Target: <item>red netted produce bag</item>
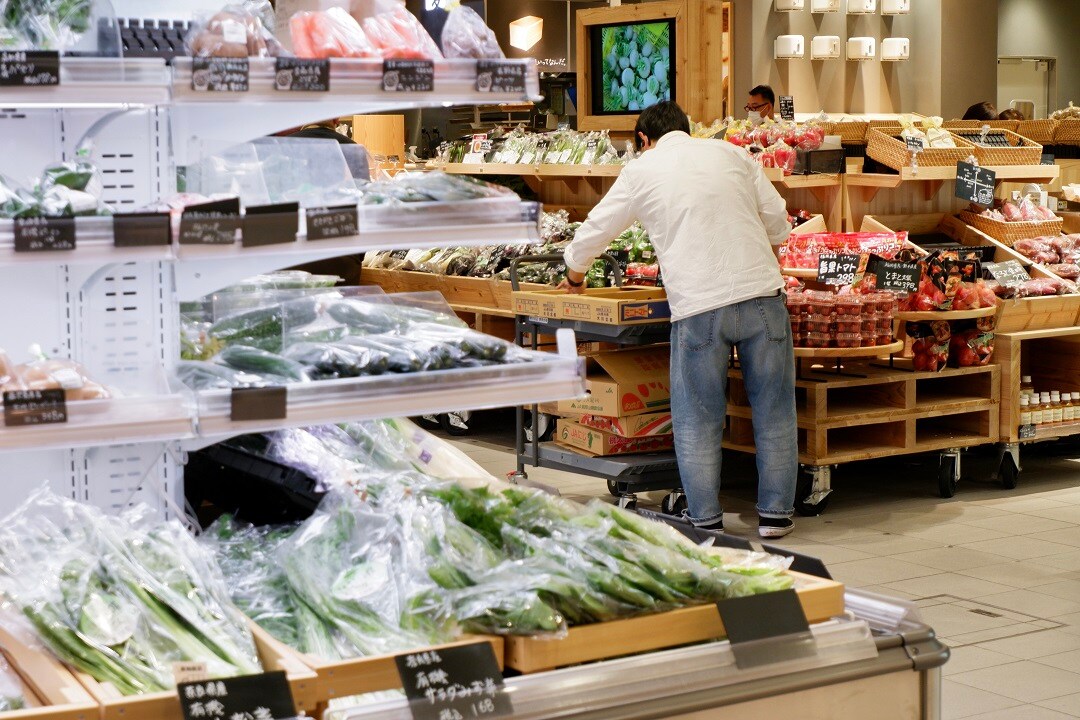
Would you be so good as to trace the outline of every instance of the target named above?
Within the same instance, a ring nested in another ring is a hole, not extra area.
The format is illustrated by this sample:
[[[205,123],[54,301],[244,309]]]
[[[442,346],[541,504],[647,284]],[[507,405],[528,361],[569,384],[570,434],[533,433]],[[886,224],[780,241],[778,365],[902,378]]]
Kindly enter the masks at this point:
[[[916,371],[938,371],[945,367],[948,361],[951,336],[950,325],[946,320],[927,322],[906,322],[906,330],[908,337],[912,340],[913,366]]]
[[[974,320],[958,321],[954,324],[950,341],[948,363],[950,367],[973,367],[984,366],[990,363],[994,348],[996,317],[991,316]]]

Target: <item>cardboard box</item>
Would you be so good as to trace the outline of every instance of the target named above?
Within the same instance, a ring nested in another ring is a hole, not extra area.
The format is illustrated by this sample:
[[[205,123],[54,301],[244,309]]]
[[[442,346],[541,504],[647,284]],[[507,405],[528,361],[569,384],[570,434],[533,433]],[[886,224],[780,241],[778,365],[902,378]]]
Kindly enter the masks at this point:
[[[513,307],[516,314],[554,319],[582,321],[608,325],[630,325],[662,322],[670,320],[670,310],[664,289],[656,288],[625,287],[617,288],[587,289],[584,294],[570,294],[560,290],[523,291],[513,292]]]
[[[670,451],[674,446],[673,435],[661,435],[638,437],[626,437],[593,429],[567,419],[560,419],[557,424],[556,436],[560,444],[585,450],[591,455],[600,456],[623,454]]]
[[[624,437],[641,437],[673,434],[671,412],[660,412],[626,417],[611,417],[595,415],[584,415],[577,421],[583,426]]]
[[[557,407],[560,414],[591,414],[612,417],[636,416],[668,409],[670,405],[670,392],[669,375],[670,351],[667,345],[654,345],[641,348],[601,352],[587,358],[586,397],[559,401]]]

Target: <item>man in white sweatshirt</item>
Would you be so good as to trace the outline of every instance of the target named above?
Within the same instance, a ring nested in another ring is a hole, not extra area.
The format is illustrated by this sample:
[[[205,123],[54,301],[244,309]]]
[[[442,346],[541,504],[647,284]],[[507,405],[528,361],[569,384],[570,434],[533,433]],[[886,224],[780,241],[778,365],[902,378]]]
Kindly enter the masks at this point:
[[[605,197],[593,209],[565,253],[567,279],[561,287],[571,292],[583,292],[585,272],[613,239],[637,219],[648,232],[661,267],[672,316],[670,373],[676,453],[690,521],[696,526],[714,530],[723,529],[723,512],[719,499],[721,472],[721,442],[725,420],[727,377],[731,348],[736,349],[752,411],[759,483],[758,492],[759,534],[770,539],[791,533],[798,459],[793,346],[777,256],[790,231],[785,203],[759,167],[743,149],[726,142],[691,138],[686,114],[673,102],[661,102],[640,113],[634,138],[643,155],[628,164]]]

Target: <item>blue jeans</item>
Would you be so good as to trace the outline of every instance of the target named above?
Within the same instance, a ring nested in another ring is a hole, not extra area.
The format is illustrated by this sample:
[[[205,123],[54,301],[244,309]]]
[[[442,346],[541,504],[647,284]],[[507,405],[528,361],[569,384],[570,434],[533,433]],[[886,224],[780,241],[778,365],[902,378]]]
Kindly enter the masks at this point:
[[[676,452],[683,490],[687,498],[689,519],[696,524],[707,524],[723,516],[719,496],[721,481],[721,440],[726,416],[728,368],[732,347],[736,348],[752,413],[758,475],[758,515],[782,519],[792,515],[798,469],[798,444],[795,399],[795,365],[789,319],[783,294],[773,297],[755,298],[673,322],[671,334],[671,401]]]

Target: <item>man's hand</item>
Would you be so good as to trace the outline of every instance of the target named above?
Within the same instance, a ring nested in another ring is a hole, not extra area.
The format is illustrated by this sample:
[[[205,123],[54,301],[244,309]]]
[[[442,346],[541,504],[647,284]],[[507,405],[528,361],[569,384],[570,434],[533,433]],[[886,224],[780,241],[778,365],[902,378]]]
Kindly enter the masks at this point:
[[[566,292],[573,294],[583,294],[585,290],[585,274],[568,269],[566,274],[566,278],[557,286],[557,289]]]
[[[571,285],[565,278],[557,287],[557,290],[573,294],[583,294],[585,289],[584,284],[576,287]]]

